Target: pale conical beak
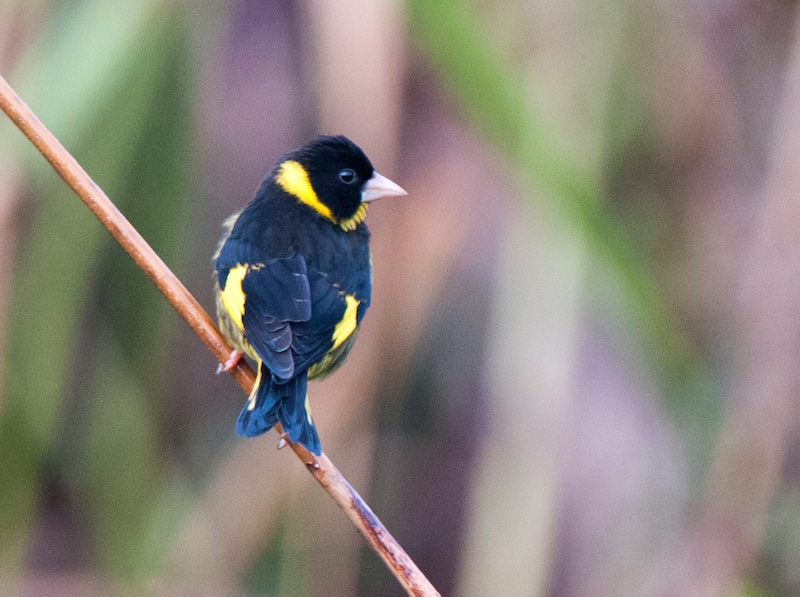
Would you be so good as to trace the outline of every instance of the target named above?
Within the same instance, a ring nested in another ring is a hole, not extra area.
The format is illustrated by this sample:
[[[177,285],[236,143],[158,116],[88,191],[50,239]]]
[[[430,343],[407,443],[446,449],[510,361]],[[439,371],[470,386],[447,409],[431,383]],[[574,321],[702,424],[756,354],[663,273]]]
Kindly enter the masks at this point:
[[[385,197],[396,196],[404,196],[408,193],[401,187],[392,181],[378,173],[374,172],[371,178],[365,184],[362,190],[362,203],[368,202]]]

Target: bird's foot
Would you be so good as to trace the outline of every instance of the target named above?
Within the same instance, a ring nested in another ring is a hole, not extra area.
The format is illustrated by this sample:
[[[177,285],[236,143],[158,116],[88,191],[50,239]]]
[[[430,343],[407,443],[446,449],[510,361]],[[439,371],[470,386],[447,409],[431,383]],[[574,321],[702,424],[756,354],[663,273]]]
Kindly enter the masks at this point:
[[[216,374],[219,375],[223,373],[228,373],[232,371],[243,357],[243,352],[238,350],[232,350],[227,359],[224,363],[219,364],[216,370]]]
[[[276,449],[280,450],[287,446],[289,442],[288,434],[285,432],[281,434],[279,442]]]

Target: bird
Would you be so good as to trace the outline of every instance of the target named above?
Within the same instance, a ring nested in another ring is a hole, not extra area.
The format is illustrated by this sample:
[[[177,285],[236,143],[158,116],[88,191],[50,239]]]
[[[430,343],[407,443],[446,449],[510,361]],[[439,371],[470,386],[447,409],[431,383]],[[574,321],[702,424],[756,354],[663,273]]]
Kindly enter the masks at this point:
[[[222,335],[233,348],[226,361],[218,367],[217,373],[232,371],[244,355],[253,360],[257,372],[254,386],[236,421],[236,433],[249,438],[263,434],[280,422],[284,431],[279,448],[287,441],[298,443],[319,457],[321,445],[308,400],[308,380],[325,378],[344,363],[353,346],[364,314],[371,302],[372,260],[365,217],[369,204],[378,198],[408,195],[404,189],[376,171],[364,152],[346,136],[321,136],[284,155],[266,175],[250,203],[223,222],[223,234],[213,258],[216,311]]]

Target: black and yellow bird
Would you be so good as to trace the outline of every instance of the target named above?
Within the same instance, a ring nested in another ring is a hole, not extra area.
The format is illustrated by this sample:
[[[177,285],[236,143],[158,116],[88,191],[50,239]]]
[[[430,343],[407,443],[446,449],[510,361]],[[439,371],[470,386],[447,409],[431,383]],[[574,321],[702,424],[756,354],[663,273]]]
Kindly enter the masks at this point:
[[[236,433],[249,437],[261,435],[280,422],[290,441],[300,443],[317,456],[322,451],[308,402],[307,380],[326,377],[344,362],[353,345],[361,321],[371,299],[371,258],[365,219],[368,203],[377,198],[407,194],[401,187],[376,172],[361,148],[343,136],[323,136],[284,156],[266,176],[251,203],[224,223],[226,229],[214,258],[216,306],[221,332],[235,349],[218,371],[231,371],[244,353],[255,361],[257,368],[256,384],[237,420]]]

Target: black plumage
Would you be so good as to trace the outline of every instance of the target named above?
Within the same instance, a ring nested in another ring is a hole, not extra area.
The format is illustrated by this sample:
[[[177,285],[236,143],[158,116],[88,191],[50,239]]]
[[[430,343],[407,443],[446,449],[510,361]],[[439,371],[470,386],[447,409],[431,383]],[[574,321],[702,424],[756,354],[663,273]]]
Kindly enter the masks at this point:
[[[307,401],[307,380],[326,376],[343,363],[353,345],[359,325],[371,300],[371,263],[365,219],[367,202],[378,197],[406,194],[400,187],[375,172],[365,154],[347,138],[321,137],[282,158],[266,176],[251,203],[226,223],[228,229],[215,256],[217,311],[221,329],[236,351],[224,368],[231,369],[242,352],[255,360],[259,371],[256,385],[236,424],[239,435],[257,436],[280,421],[291,442],[299,442],[316,455],[322,451]]]

